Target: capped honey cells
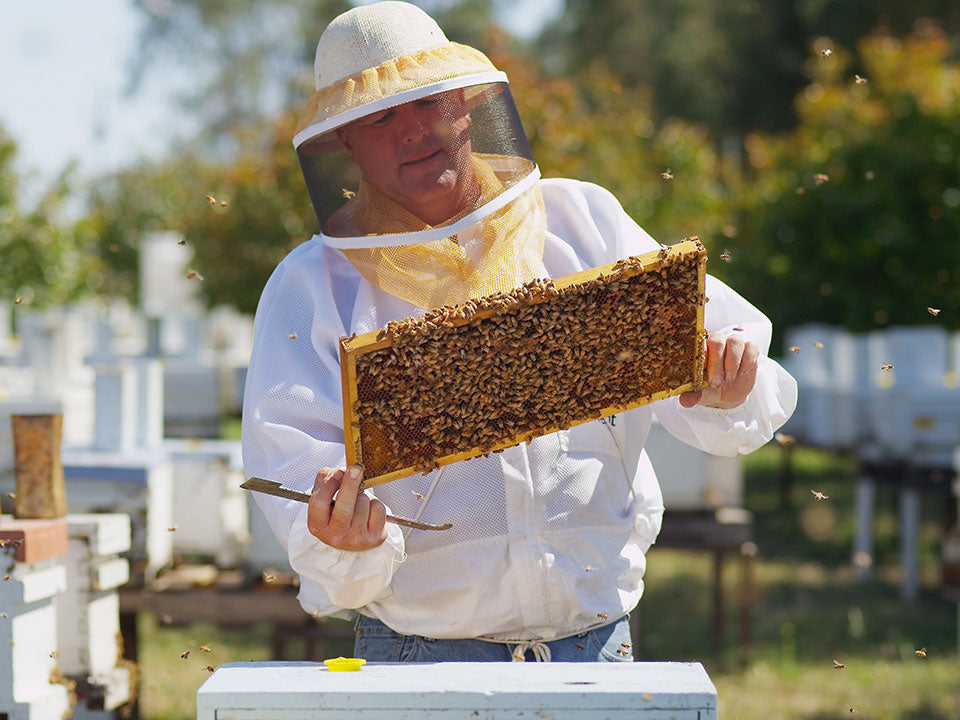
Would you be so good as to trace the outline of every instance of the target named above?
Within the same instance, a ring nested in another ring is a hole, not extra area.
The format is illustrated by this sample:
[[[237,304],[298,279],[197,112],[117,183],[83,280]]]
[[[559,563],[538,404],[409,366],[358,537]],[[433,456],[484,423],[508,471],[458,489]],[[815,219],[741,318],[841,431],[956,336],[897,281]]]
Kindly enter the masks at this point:
[[[422,317],[390,322],[381,331],[340,339],[347,463],[362,463],[367,487],[500,450],[551,432],[703,386],[704,343],[703,320],[706,251],[696,237],[669,247],[557,279],[537,279],[513,290],[430,311]]]

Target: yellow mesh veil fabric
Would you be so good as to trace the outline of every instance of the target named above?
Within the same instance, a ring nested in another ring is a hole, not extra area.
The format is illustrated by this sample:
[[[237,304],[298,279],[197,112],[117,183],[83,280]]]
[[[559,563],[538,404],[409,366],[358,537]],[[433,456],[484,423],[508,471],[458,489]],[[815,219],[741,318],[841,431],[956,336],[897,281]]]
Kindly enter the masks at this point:
[[[457,235],[433,242],[389,247],[344,249],[344,253],[361,275],[377,288],[424,309],[465,302],[470,299],[509,290],[541,275],[546,218],[539,185],[535,184],[517,198]],[[415,232],[431,227],[364,181],[355,198],[331,218],[330,223],[348,223],[364,234]],[[529,163],[524,158],[485,158],[475,154],[472,159],[480,187],[480,205],[503,192],[505,179],[508,185]],[[494,160],[499,167],[513,165],[513,169],[499,176],[490,166]]]

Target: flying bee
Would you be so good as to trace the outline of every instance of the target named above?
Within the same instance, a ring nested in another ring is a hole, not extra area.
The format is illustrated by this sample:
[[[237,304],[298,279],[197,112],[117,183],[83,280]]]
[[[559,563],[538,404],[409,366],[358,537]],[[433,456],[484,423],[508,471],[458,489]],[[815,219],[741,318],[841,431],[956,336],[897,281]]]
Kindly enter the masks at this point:
[[[596,570],[596,567],[592,565],[588,565],[584,568],[586,572],[590,572]]]
[[[743,328],[738,326],[731,329],[734,331],[739,332],[743,332]]]
[[[893,369],[895,365],[891,364],[885,364],[881,366],[881,370],[885,371],[889,371]]]
[[[865,177],[868,181],[874,179],[875,175],[873,171],[869,170],[865,172]]]
[[[731,260],[731,256],[729,252],[724,252],[720,255],[720,259],[725,261],[728,262]]]
[[[207,196],[206,194],[206,199],[207,203],[211,206],[216,204],[216,200],[214,196],[209,194]]]
[[[660,173],[661,178],[664,180],[672,180],[674,176],[673,175],[670,168],[667,168],[665,171]]]
[[[180,658],[186,660],[189,656],[191,651],[189,650],[185,650],[180,654]]]
[[[273,582],[276,578],[276,576],[271,574],[266,574],[266,572],[263,576],[263,578],[264,582],[268,583]]]
[[[173,525],[168,527],[167,529],[169,532],[173,532],[177,530],[177,525],[175,524]]]
[[[16,496],[17,495],[13,492],[9,492],[4,494],[4,495],[12,500],[15,500]]]
[[[867,79],[857,74],[855,74],[855,83],[858,84],[865,84],[868,82]]]
[[[207,653],[212,652],[212,650],[209,646],[203,645],[202,644],[199,648],[202,652]]]
[[[181,238],[178,242],[177,244],[182,246],[186,244],[186,240],[183,238]]]
[[[806,193],[806,189],[805,188],[801,186],[802,187],[797,187],[795,191],[797,195],[802,195]]]
[[[356,194],[355,192],[346,188],[342,188],[341,191],[343,197],[348,200],[352,199]]]
[[[829,175],[822,173],[817,173],[813,175],[814,182],[818,185],[820,185],[828,181],[829,181]]]
[[[936,308],[928,307],[927,309],[928,313],[934,317],[938,317],[941,312],[941,310]]]
[[[822,50],[821,51],[821,56],[825,58],[831,56],[833,52],[831,48],[826,48]]]
[[[791,435],[777,432],[774,436],[775,441],[782,447],[788,447],[794,444],[796,441],[795,437]]]
[[[229,202],[230,201],[225,200],[221,200],[219,205],[223,207],[228,206]]]
[[[801,352],[801,348],[797,346],[792,346],[788,349],[794,353],[798,353]]]
[[[411,491],[414,496],[417,500],[422,500],[423,498],[423,494],[416,491]]]
[[[6,619],[8,616],[6,612],[0,612],[0,618],[2,618]]]
[[[23,302],[23,298],[19,296],[15,298],[14,304],[18,305],[22,303]]]
[[[214,673],[215,672],[215,668],[213,666],[209,665],[207,665],[205,669],[210,673]]]
[[[816,340],[813,344],[815,348],[819,349],[823,349],[823,343]]]
[[[194,269],[189,269],[186,275],[187,279],[196,279],[203,282],[203,276],[199,272]]]
[[[829,496],[819,491],[811,490],[812,495],[813,494],[817,501],[821,501],[825,499],[829,499]]]
[[[298,336],[297,333],[293,332],[288,335],[288,338],[291,340],[296,340]]]
[[[629,649],[630,645],[628,643],[622,642],[620,646],[626,649]]]
[[[60,650],[58,649],[49,653],[49,657],[51,658],[55,658],[59,656],[60,654]]]
[[[837,670],[843,669],[845,668],[845,664],[840,662],[835,659],[833,661],[833,668]]]
[[[600,612],[601,613],[597,613],[597,617],[601,620],[606,620],[608,619],[608,615],[606,613]]]
[[[617,649],[617,653],[624,656],[628,655],[630,653],[626,650],[622,649]]]
[[[578,643],[574,643],[574,647],[575,647],[580,650],[584,650],[584,646]]]
[[[927,654],[927,651],[925,647],[920,648],[922,649],[916,650],[915,649],[915,653],[918,658],[926,658]]]
[[[8,574],[3,576],[3,581],[5,582],[10,580],[11,576]]]
[[[652,701],[653,697],[652,693],[646,692],[642,694],[642,698],[646,701]]]

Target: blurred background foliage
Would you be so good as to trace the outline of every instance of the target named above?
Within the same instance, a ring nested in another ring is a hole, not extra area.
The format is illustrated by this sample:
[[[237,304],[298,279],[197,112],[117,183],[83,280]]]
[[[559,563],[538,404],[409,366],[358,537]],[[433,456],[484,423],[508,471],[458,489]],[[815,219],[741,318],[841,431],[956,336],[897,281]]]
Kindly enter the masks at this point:
[[[711,252],[711,272],[729,281],[772,316],[776,328],[817,320],[858,330],[933,321],[924,308],[942,308],[938,322],[960,329],[960,244],[960,4],[935,0],[849,0],[840,4],[826,0],[566,0],[559,15],[532,38],[513,38],[496,20],[509,0],[426,0],[418,3],[434,15],[452,39],[481,46],[507,74],[536,157],[545,177],[566,176],[600,183],[615,193],[631,216],[664,243],[699,234]],[[195,92],[184,98],[183,111],[202,119],[199,136],[172,149],[163,161],[137,164],[82,186],[66,171],[36,207],[18,207],[10,158],[16,149],[11,139],[0,134],[0,250],[9,261],[0,270],[6,286],[49,303],[95,291],[136,297],[138,240],[151,229],[177,229],[194,249],[207,300],[252,311],[267,276],[282,256],[313,233],[316,225],[290,141],[297,112],[312,92],[312,57],[318,35],[330,18],[350,5],[342,0],[135,0],[142,17],[142,62],[130,71],[131,88],[142,86],[164,61],[198,68]],[[66,222],[61,211],[65,196],[84,206],[79,220]]]

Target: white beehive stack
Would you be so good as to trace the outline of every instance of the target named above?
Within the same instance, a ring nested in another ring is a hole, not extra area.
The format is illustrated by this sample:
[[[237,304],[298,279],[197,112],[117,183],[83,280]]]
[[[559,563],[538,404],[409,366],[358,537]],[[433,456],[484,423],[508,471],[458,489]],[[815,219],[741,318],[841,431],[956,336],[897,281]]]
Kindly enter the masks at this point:
[[[330,673],[321,663],[234,663],[220,667],[197,692],[197,720],[229,717],[235,720],[302,720],[320,717],[366,720],[449,720],[478,717],[488,720],[514,720],[519,717],[577,720],[621,720],[640,716],[646,720],[717,720],[717,691],[700,663],[444,663],[441,673],[435,664],[367,664],[361,671]]]
[[[68,686],[58,680],[62,677],[58,666],[57,600],[67,587],[67,571],[64,563],[67,546],[67,526],[64,520],[22,520],[3,515],[0,519],[0,539],[3,543],[1,558],[4,581],[0,583],[0,716],[12,720],[48,720],[64,717],[72,705]]]
[[[131,545],[130,519],[126,514],[112,514],[75,514],[67,516],[68,534],[68,586],[58,606],[58,628],[60,640],[60,669],[63,674],[77,681],[78,694],[87,711],[110,711],[130,701],[130,668],[120,663],[121,653],[118,588],[129,580],[129,563],[118,555],[129,550]]]
[[[249,539],[249,528],[246,492],[239,487],[244,479],[240,442],[232,441],[167,439],[162,447],[171,456],[174,476],[174,518],[176,531],[173,535],[173,547],[176,554],[191,555],[214,560],[219,567],[236,567],[240,564]]]

